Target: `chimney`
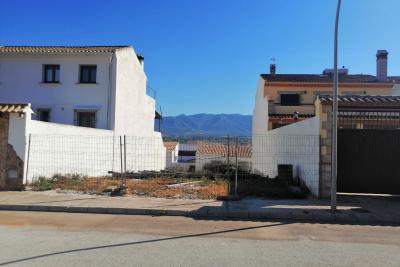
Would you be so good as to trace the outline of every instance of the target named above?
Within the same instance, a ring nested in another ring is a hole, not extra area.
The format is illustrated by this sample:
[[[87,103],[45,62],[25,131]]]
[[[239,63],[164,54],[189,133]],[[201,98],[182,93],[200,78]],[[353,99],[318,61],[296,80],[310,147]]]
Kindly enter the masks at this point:
[[[275,75],[276,71],[276,64],[270,64],[270,73],[271,75]]]
[[[387,60],[388,52],[385,50],[378,50],[376,55],[377,59],[376,76],[377,80],[383,82],[387,81]]]
[[[138,57],[139,62],[144,70],[144,56],[140,54],[137,54],[137,59]]]

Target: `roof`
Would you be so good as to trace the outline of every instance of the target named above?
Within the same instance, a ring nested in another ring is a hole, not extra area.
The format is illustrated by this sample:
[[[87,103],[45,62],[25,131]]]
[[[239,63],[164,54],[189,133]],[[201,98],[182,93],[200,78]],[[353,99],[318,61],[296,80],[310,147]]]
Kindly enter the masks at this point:
[[[180,143],[176,142],[164,142],[164,146],[165,146],[167,152],[171,152],[171,151],[175,150],[176,146]]]
[[[269,118],[279,118],[277,119],[284,118],[294,118],[295,116],[295,114],[291,113],[272,113],[268,114]],[[302,119],[314,117],[316,115],[312,114],[303,114],[299,113],[301,114],[297,114],[298,118]]]
[[[72,53],[70,54],[77,53],[110,53],[114,52],[119,49],[131,47],[129,46],[0,46],[0,54],[14,53],[33,54],[43,54],[50,53],[48,54],[59,53]]]
[[[333,75],[313,74],[261,74],[261,76],[265,81],[270,82],[282,82],[315,83],[333,83]],[[339,75],[339,83],[400,83],[400,76],[388,76],[388,82],[382,82],[377,80],[376,76],[371,75],[357,74],[348,74],[346,75]]]
[[[400,96],[391,96],[369,95],[342,95],[338,97],[338,105],[342,107],[362,106],[363,107],[400,107]],[[332,104],[334,98],[330,95],[320,95],[319,98],[322,104]]]
[[[218,143],[212,143],[200,142],[197,147],[196,155],[218,155],[227,156],[228,154],[228,146],[224,144]],[[250,145],[238,145],[237,149],[237,153],[238,157],[245,158],[250,158],[252,154],[252,149]],[[229,149],[229,156],[233,157],[236,156],[236,149],[235,144],[232,144]]]
[[[25,104],[9,103],[0,103],[0,113],[16,113],[25,112],[27,107],[29,107],[29,104]]]

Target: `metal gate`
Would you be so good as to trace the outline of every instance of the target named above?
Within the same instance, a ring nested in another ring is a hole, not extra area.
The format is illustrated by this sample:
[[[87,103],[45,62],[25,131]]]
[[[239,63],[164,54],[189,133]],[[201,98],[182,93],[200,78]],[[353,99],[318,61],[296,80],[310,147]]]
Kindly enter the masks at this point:
[[[357,112],[356,117],[353,113],[339,112],[338,149],[338,192],[365,193],[388,194],[400,194],[400,141],[399,118],[398,114],[383,112],[373,115],[368,112],[363,113]]]

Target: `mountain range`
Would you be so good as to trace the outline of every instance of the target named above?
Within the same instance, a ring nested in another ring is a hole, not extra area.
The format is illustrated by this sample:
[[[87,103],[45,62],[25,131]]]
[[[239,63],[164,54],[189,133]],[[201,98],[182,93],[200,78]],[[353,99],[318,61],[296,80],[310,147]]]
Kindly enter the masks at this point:
[[[252,120],[252,115],[228,114],[207,114],[201,113],[203,114],[167,116],[162,119],[161,130],[163,136],[175,137],[194,136],[216,137],[229,135],[234,136],[251,136]]]

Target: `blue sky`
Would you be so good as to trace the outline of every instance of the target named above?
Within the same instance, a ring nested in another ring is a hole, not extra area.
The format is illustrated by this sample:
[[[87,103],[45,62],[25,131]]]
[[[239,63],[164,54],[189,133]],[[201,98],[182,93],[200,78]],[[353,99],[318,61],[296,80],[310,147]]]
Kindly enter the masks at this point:
[[[0,45],[119,45],[132,44],[137,52],[144,54],[148,84],[157,91],[157,100],[165,115],[204,113],[229,113],[252,114],[256,86],[260,73],[267,73],[271,58],[276,58],[277,73],[321,73],[324,68],[332,66],[333,30],[336,0],[164,0],[111,1],[93,0],[34,0],[0,0]],[[389,53],[389,75],[400,75],[400,20],[398,16],[400,0],[343,0],[340,27],[340,55],[339,64],[348,67],[351,73],[375,74],[375,54],[377,49],[387,49]]]

